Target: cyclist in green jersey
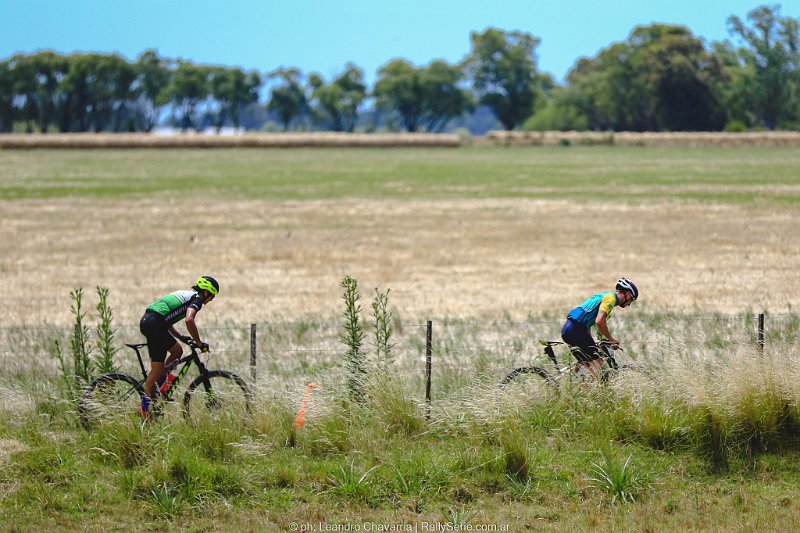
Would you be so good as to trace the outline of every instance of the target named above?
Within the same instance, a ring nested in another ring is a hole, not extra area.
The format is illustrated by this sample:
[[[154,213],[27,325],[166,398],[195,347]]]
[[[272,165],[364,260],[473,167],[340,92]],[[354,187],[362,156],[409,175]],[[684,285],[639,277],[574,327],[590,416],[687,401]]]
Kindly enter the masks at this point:
[[[158,299],[148,306],[140,322],[140,331],[147,339],[148,349],[151,360],[151,368],[144,386],[145,394],[142,398],[140,413],[146,420],[150,418],[149,407],[156,382],[163,377],[165,365],[179,359],[184,352],[176,339],[187,342],[193,339],[202,351],[208,351],[208,344],[201,341],[195,320],[196,314],[216,297],[219,291],[219,284],[212,276],[201,276],[190,290],[178,290]],[[175,329],[174,324],[184,319],[189,336],[182,335]],[[167,359],[167,351],[170,355]]]
[[[614,292],[607,292],[595,294],[577,307],[571,310],[562,329],[562,338],[571,348],[573,354],[581,365],[589,371],[593,376],[597,376],[602,365],[602,360],[596,343],[590,332],[592,327],[596,326],[605,339],[615,347],[619,346],[619,341],[612,336],[607,325],[607,319],[615,306],[625,308],[638,298],[639,292],[635,284],[631,281],[623,277],[617,281]]]

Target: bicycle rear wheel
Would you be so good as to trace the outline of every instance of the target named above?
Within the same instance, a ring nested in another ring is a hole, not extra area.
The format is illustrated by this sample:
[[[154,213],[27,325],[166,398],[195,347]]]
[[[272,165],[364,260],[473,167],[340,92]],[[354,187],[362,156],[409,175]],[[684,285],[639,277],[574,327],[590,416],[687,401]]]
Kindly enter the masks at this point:
[[[216,369],[196,378],[190,385],[184,397],[184,416],[193,420],[200,420],[206,418],[214,420],[244,416],[252,410],[252,393],[246,383],[235,373]]]
[[[108,373],[98,377],[85,387],[78,404],[80,420],[86,429],[90,429],[99,425],[117,422],[137,416],[137,409],[141,404],[141,398],[144,393],[143,382],[123,373]]]
[[[542,367],[536,366],[525,366],[512,369],[503,379],[500,384],[511,393],[528,399],[535,398],[545,398],[558,391],[558,386],[550,373]]]
[[[521,367],[513,369],[505,376],[501,382],[504,385],[511,383],[512,381],[519,383],[528,378],[537,376],[547,382],[551,381],[552,377],[546,370],[540,367],[531,366],[533,367]]]

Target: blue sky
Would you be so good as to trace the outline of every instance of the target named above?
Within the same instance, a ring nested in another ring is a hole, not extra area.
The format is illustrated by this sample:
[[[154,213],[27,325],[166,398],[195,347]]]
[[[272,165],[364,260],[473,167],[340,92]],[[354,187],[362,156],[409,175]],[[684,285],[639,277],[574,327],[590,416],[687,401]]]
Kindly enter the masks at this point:
[[[565,3],[554,0],[348,0],[230,0],[223,2],[203,0],[0,0],[0,58],[47,49],[65,53],[81,51],[116,52],[131,60],[144,50],[153,47],[164,57],[187,59],[199,63],[235,66],[267,72],[279,67],[298,67],[303,73],[318,72],[328,79],[341,72],[349,60],[364,70],[369,84],[373,82],[379,67],[395,58],[404,58],[419,66],[439,58],[454,64],[470,52],[470,32],[492,27],[527,32],[542,40],[537,50],[539,69],[555,76],[560,82],[579,57],[591,57],[613,42],[624,40],[635,26],[656,22],[686,25],[696,35],[711,41],[730,38],[725,20],[733,13],[744,19],[750,10],[767,2],[732,0],[624,0],[607,2],[574,0]],[[783,16],[800,17],[800,0],[781,1]]]

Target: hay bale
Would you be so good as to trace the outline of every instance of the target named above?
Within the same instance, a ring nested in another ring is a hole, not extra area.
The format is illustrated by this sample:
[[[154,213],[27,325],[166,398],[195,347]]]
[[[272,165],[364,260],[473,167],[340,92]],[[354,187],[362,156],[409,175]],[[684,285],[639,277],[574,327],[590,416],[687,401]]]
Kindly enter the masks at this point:
[[[164,135],[137,133],[111,133],[27,134],[0,134],[0,149],[25,149],[48,148],[69,149],[138,148],[239,148],[244,147],[263,148],[330,147],[457,147],[461,145],[461,139],[458,135],[417,133],[379,134],[320,132],[308,133],[250,133],[239,135],[213,135],[190,133],[171,135]]]
[[[631,132],[555,131],[540,132],[504,131],[491,131],[486,134],[485,139],[490,144],[509,146],[517,146],[600,145],[636,146],[659,147],[731,147],[774,146],[795,147],[800,146],[800,132],[792,131],[736,132]]]

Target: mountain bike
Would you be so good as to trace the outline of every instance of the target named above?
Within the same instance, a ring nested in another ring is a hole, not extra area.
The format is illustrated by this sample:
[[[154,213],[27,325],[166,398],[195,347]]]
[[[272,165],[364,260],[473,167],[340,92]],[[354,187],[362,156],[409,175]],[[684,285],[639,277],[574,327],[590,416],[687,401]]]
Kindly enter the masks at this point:
[[[543,352],[553,364],[555,369],[550,371],[540,366],[527,366],[514,368],[502,379],[501,384],[508,384],[512,382],[520,382],[528,376],[532,376],[558,388],[559,381],[568,376],[574,376],[580,379],[588,379],[588,372],[581,364],[576,361],[565,366],[559,363],[553,347],[567,344],[561,341],[538,340],[539,344],[543,346]],[[621,347],[615,347],[605,339],[596,343],[605,362],[601,368],[600,381],[605,382],[621,373],[633,372],[651,378],[649,371],[641,365],[627,364],[619,365],[616,360],[615,355],[616,350],[624,351]],[[579,348],[570,347],[570,352]]]
[[[251,410],[253,401],[252,392],[244,380],[234,373],[226,370],[208,370],[199,355],[197,345],[193,340],[187,343],[192,353],[165,366],[165,377],[182,363],[172,384],[164,387],[162,379],[157,387],[155,396],[151,401],[150,412],[154,419],[162,415],[167,403],[174,401],[177,394],[178,386],[193,365],[198,368],[199,374],[188,386],[183,396],[182,413],[185,418],[208,416],[214,418],[237,415]],[[78,404],[80,420],[87,429],[105,423],[138,415],[137,411],[144,393],[144,384],[148,374],[140,351],[146,343],[125,344],[136,353],[142,375],[141,379],[119,372],[107,373],[96,378],[85,387]]]

